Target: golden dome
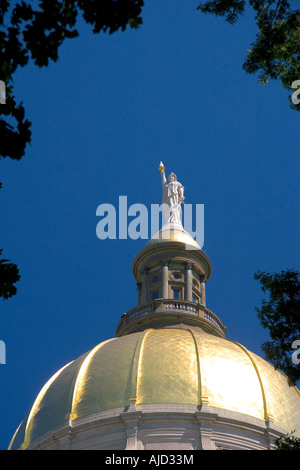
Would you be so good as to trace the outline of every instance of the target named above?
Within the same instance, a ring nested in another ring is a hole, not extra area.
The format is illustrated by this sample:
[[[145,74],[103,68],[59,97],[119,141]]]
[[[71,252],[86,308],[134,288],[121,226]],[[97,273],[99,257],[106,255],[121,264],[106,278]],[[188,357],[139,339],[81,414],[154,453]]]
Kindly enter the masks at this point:
[[[200,250],[201,249],[197,241],[183,228],[181,224],[171,223],[173,224],[165,224],[160,231],[153,235],[151,239],[146,243],[146,247],[149,246],[155,245],[162,242],[179,242],[184,244],[187,249]]]
[[[294,387],[289,387],[285,376],[264,360],[236,342],[207,333],[198,326],[178,325],[171,327],[144,330],[105,341],[61,369],[47,382],[38,395],[31,409],[13,437],[10,445],[11,449],[28,448],[54,431],[68,425],[70,419],[73,422],[102,411],[115,409],[124,410],[134,401],[138,410],[139,405],[160,404],[182,404],[195,405],[195,409],[205,403],[209,406],[238,413],[265,421],[271,421],[286,433],[298,428],[299,433],[300,413],[300,392]]]

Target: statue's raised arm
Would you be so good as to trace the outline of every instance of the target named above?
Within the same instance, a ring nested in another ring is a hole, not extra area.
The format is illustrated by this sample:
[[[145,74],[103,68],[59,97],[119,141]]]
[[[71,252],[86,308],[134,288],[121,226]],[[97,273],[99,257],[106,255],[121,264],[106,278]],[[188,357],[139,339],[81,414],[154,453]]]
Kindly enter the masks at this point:
[[[164,190],[164,188],[167,184],[167,180],[165,174],[165,168],[162,162],[160,162],[159,170],[161,174],[162,184],[163,188]]]

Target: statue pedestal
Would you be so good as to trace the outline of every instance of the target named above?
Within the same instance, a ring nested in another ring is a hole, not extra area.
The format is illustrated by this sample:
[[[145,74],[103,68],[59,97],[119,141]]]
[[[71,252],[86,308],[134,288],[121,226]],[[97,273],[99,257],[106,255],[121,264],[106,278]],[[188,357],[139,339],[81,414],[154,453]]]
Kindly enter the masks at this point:
[[[156,239],[169,240],[171,239],[171,232],[177,231],[187,233],[180,222],[166,222],[162,227],[159,232],[158,232],[152,236],[152,239]]]

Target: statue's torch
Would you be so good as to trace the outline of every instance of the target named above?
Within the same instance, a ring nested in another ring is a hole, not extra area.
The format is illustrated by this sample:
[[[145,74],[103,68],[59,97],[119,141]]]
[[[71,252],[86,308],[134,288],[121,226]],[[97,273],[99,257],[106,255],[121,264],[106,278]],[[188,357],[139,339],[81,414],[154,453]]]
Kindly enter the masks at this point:
[[[162,162],[160,162],[159,168],[158,168],[161,173],[163,173],[165,169],[165,168]]]

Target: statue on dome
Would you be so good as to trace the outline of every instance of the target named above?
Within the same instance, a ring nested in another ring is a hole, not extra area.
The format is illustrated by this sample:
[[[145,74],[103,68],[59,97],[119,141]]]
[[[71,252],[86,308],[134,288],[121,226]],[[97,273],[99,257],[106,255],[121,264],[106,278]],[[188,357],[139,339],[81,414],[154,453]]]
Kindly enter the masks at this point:
[[[184,188],[182,184],[177,181],[176,175],[172,172],[168,177],[168,183],[165,174],[165,168],[162,162],[160,162],[159,170],[161,174],[163,193],[162,201],[165,215],[166,223],[179,223],[181,226],[181,204],[185,200],[184,193]]]

